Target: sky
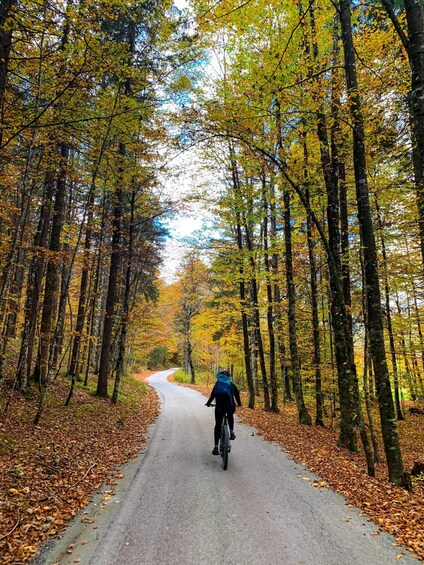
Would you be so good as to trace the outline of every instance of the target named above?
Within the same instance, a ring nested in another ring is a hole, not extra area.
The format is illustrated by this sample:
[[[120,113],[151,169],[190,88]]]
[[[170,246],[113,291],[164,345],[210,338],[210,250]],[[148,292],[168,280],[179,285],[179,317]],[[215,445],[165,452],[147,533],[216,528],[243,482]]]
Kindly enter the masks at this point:
[[[170,234],[166,242],[163,254],[163,262],[160,277],[167,283],[171,283],[175,281],[177,277],[176,275],[182,258],[187,248],[186,238],[193,235],[193,232],[202,228],[204,218],[192,215],[186,216],[178,214],[173,218],[165,222],[165,224],[169,230]]]
[[[173,216],[164,221],[169,233],[163,254],[163,263],[161,269],[161,278],[169,283],[174,281],[181,261],[188,248],[187,238],[195,236],[195,232],[202,230],[203,235],[213,222],[211,214],[207,209],[204,201],[195,201],[190,197],[195,193],[200,194],[204,192],[212,193],[220,189],[220,181],[212,170],[205,169],[201,151],[198,147],[193,147],[174,159],[172,163],[173,174],[162,178],[162,183],[165,194],[175,201],[180,201],[181,207]],[[174,5],[181,10],[189,8],[189,2],[185,0],[174,0]],[[210,65],[206,73],[211,72]],[[174,171],[178,171],[177,176]]]
[[[204,166],[201,151],[197,148],[192,148],[179,155],[172,163],[169,174],[165,174],[161,180],[164,191],[164,195],[176,203],[176,212],[165,220],[165,225],[169,232],[169,236],[166,241],[163,255],[163,263],[161,269],[161,278],[166,282],[170,283],[176,280],[176,274],[184,254],[188,249],[188,239],[196,238],[196,232],[201,231],[203,235],[211,223],[212,217],[204,201],[194,195],[200,195],[205,192],[211,193],[217,185],[216,179]]]

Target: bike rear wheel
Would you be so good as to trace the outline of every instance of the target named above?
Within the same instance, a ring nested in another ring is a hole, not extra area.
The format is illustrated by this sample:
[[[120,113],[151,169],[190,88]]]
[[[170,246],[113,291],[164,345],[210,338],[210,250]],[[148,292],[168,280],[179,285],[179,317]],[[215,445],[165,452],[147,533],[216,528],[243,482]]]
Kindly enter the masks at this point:
[[[229,425],[225,424],[224,425],[221,432],[221,453],[223,461],[223,469],[226,470],[228,466],[229,441],[229,435],[228,426]]]

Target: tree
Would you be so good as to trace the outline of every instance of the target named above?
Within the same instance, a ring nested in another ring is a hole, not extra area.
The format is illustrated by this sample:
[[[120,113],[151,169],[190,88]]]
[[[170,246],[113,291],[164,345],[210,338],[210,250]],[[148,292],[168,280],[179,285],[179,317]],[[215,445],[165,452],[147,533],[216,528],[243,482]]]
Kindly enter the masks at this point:
[[[364,248],[364,271],[367,299],[368,321],[368,329],[379,403],[381,423],[390,480],[400,486],[408,486],[408,478],[404,471],[403,464],[395,420],[394,408],[390,385],[385,352],[378,265],[373,223],[371,215],[369,200],[365,156],[365,136],[361,106],[361,100],[358,90],[349,1],[341,0],[339,5],[341,27],[344,51],[346,79],[351,106],[351,111],[353,126],[353,141],[354,161],[358,214],[362,241]]]
[[[193,351],[195,347],[195,343],[193,343],[193,324],[195,319],[201,312],[206,297],[208,293],[208,276],[206,268],[195,251],[191,251],[185,256],[179,275],[179,291],[180,297],[178,302],[179,308],[174,319],[175,327],[182,337],[183,359],[184,359],[183,368],[184,372],[191,377],[190,383],[195,384],[196,380],[196,371],[193,359]]]

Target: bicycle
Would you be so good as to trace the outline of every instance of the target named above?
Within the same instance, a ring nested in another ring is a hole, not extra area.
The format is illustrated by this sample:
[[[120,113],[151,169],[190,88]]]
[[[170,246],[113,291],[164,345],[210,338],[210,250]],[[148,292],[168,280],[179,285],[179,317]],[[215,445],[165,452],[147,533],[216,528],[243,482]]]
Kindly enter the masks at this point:
[[[228,466],[228,455],[231,450],[230,441],[230,436],[229,427],[227,419],[227,414],[225,411],[221,426],[221,433],[219,447],[219,451],[223,461],[223,469],[226,470]],[[216,408],[216,404],[209,405]]]

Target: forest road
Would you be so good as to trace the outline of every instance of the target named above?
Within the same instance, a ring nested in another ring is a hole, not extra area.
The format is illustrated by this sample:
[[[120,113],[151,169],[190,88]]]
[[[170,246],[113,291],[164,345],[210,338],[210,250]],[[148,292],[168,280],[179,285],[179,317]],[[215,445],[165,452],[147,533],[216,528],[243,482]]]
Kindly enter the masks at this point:
[[[81,516],[77,521],[81,530],[76,538],[64,538],[62,550],[57,547],[36,563],[80,563],[84,565],[260,565],[264,564],[347,565],[377,565],[391,563],[419,563],[406,550],[393,546],[394,538],[382,532],[373,536],[379,528],[356,509],[348,506],[342,496],[330,490],[313,487],[313,481],[320,479],[304,467],[294,462],[278,445],[266,441],[256,435],[254,429],[236,422],[235,431],[237,438],[232,444],[228,469],[223,470],[220,456],[212,456],[214,416],[213,409],[205,407],[205,398],[195,391],[166,381],[171,371],[162,371],[150,377],[149,382],[157,390],[162,402],[161,414],[152,428],[147,450],[139,461],[122,499],[118,490],[118,504],[110,504],[111,512],[96,518],[93,524],[81,524]],[[72,540],[72,554],[68,555],[65,546]],[[404,557],[399,561],[396,557],[402,553]]]

